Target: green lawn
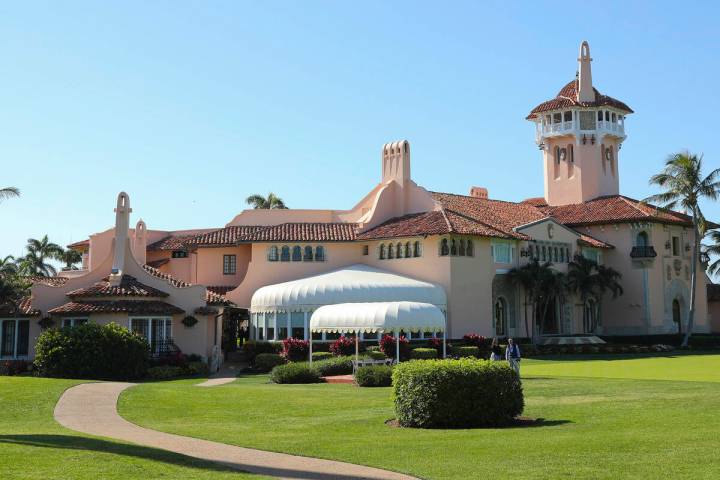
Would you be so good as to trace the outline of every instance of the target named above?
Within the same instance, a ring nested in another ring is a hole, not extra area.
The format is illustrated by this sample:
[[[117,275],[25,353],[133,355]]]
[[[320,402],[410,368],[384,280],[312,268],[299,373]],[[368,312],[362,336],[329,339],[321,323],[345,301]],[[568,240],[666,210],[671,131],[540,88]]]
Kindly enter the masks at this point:
[[[259,477],[233,471],[209,462],[205,462],[160,450],[77,434],[62,427],[53,420],[52,413],[56,402],[65,389],[80,382],[68,380],[0,376],[0,476],[1,480],[16,479],[94,479],[133,479],[144,480],[161,478],[178,479],[258,479]]]
[[[545,419],[543,426],[530,428],[455,430],[420,430],[391,428],[383,423],[393,415],[390,389],[362,389],[346,385],[268,385],[266,376],[249,376],[225,386],[198,390],[191,380],[145,384],[126,391],[120,399],[120,413],[129,420],[155,429],[249,447],[342,460],[406,472],[423,478],[458,479],[508,476],[516,479],[599,478],[664,478],[715,479],[720,473],[720,355],[685,355],[674,357],[651,356],[609,360],[609,356],[594,360],[528,360],[523,363],[526,415]]]

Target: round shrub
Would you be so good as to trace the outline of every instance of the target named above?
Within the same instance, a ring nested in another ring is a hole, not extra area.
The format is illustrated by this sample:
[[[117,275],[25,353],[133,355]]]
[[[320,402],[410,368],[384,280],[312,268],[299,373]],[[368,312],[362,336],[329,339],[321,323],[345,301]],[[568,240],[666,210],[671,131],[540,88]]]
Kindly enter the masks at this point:
[[[355,374],[355,380],[359,387],[389,387],[392,383],[392,367],[384,365],[372,365],[360,367]]]
[[[286,363],[284,358],[281,355],[273,353],[260,353],[255,358],[255,366],[259,371],[267,372],[271,370],[276,366]]]
[[[524,404],[523,392],[519,377],[505,362],[493,362],[482,360],[465,358],[457,360],[436,360],[416,361],[400,364],[393,369],[392,382],[393,386],[395,410],[399,424],[408,427],[431,428],[494,426],[507,424],[523,412]]]
[[[389,358],[395,359],[397,354],[397,342],[396,337],[389,335],[383,335],[379,341],[380,350]],[[403,360],[408,359],[410,350],[409,341],[405,336],[400,336],[399,340],[400,352],[400,359]]]
[[[333,358],[316,362],[313,362],[312,367],[317,371],[320,376],[324,376],[347,375],[353,373],[353,368],[352,359],[349,357],[335,357]]]
[[[298,362],[307,360],[309,353],[309,341],[292,337],[282,340],[282,349],[281,354],[287,361]]]
[[[277,366],[273,368],[270,377],[274,383],[283,384],[297,384],[318,383],[323,382],[317,370],[309,365],[307,362],[297,362]]]
[[[312,359],[314,362],[329,359],[334,357],[333,353],[327,352],[313,352],[312,355]]]
[[[52,329],[42,332],[38,339],[36,346],[35,366],[40,375],[45,376],[67,378],[82,378],[106,380],[128,380],[142,378],[147,370],[149,358],[149,345],[144,338],[114,323],[102,325],[89,322],[72,328]]]
[[[480,349],[476,346],[454,346],[451,350],[452,355],[458,357],[474,357],[478,358],[480,355]]]
[[[436,349],[432,348],[417,348],[412,350],[410,355],[412,359],[434,359],[438,357],[438,353]]]

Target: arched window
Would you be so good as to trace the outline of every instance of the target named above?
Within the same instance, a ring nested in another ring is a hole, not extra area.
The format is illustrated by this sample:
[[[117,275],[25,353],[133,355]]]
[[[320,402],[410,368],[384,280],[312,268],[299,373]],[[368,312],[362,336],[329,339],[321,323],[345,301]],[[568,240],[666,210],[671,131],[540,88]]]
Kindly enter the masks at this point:
[[[649,244],[649,239],[648,234],[644,231],[640,231],[642,232],[639,232],[636,238],[636,242],[638,247],[647,247]]]
[[[323,246],[317,246],[315,250],[315,261],[324,262],[326,258],[325,254],[325,250]]]
[[[281,260],[282,262],[286,262],[290,261],[290,248],[287,246],[282,246],[281,251]]]
[[[450,255],[452,256],[456,256],[458,252],[457,251],[457,244],[455,239],[451,239],[450,248]]]
[[[450,252],[448,244],[448,240],[444,237],[441,241],[440,250],[440,254],[441,256],[445,256],[449,255]]]
[[[420,257],[422,252],[422,249],[421,244],[419,241],[415,241],[414,244],[413,256],[416,257]]]
[[[465,256],[466,252],[465,240],[464,239],[460,239],[459,244],[459,255],[461,256]]]
[[[278,247],[274,245],[270,247],[268,255],[268,260],[273,262],[278,261],[279,257],[279,254]]]
[[[396,248],[397,254],[397,258],[403,258],[405,257],[403,249],[403,245],[402,243],[398,243]]]
[[[494,309],[494,316],[495,336],[503,336],[507,334],[506,330],[507,318],[507,305],[505,299],[502,297],[498,297],[495,302]]]
[[[466,251],[466,255],[470,257],[474,256],[474,248],[473,241],[470,239],[467,240]]]
[[[303,261],[312,261],[313,259],[313,247],[311,246],[305,246],[304,250]]]
[[[395,257],[395,249],[394,244],[389,244],[388,249],[388,259],[394,259]]]
[[[405,254],[405,258],[411,258],[413,255],[413,253],[410,242],[406,242],[404,248]]]
[[[379,248],[379,259],[385,259],[386,257],[386,248],[385,244],[381,244]]]
[[[301,261],[302,259],[302,250],[300,246],[294,246],[292,249],[292,261],[294,262]]]

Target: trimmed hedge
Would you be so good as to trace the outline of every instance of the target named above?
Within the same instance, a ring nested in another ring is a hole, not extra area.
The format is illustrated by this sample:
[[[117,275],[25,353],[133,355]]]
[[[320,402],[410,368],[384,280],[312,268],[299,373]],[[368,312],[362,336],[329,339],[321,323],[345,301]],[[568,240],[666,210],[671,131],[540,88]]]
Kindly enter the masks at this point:
[[[384,360],[387,358],[384,353],[380,351],[375,351],[369,350],[360,355],[364,356],[373,360]]]
[[[270,377],[274,383],[283,384],[297,384],[320,383],[322,380],[316,368],[311,367],[309,363],[305,362],[297,362],[277,366],[273,368]]]
[[[410,355],[412,359],[433,359],[438,358],[438,353],[436,349],[432,348],[416,348],[411,351],[411,355]]]
[[[454,346],[450,349],[453,356],[462,357],[474,357],[479,358],[480,354],[480,349],[476,346]]]
[[[360,367],[355,374],[355,380],[359,387],[389,387],[392,383],[392,367],[384,365],[372,365]]]
[[[144,338],[114,323],[102,325],[89,322],[72,328],[50,329],[41,333],[36,344],[35,366],[41,376],[68,378],[83,378],[105,380],[129,380],[141,378],[145,375],[149,360],[149,345]]]
[[[258,370],[266,372],[271,370],[278,365],[282,365],[286,363],[285,359],[279,354],[273,353],[260,353],[255,358],[255,366]]]
[[[353,368],[352,359],[349,357],[335,357],[333,358],[316,362],[313,362],[312,366],[317,372],[321,376],[347,375],[353,373]]]
[[[249,362],[253,365],[257,355],[264,353],[280,353],[283,347],[282,343],[277,342],[257,341],[249,340],[244,343],[243,349]]]
[[[179,377],[183,376],[187,374],[183,368],[179,366],[173,366],[168,365],[164,366],[160,366],[152,367],[147,370],[147,378],[155,380],[167,379],[172,378]]]
[[[313,352],[312,355],[312,359],[314,362],[329,359],[334,357],[333,353],[327,352]]]
[[[433,428],[495,426],[507,424],[523,412],[524,406],[522,386],[518,375],[505,363],[465,358],[457,360],[437,360],[415,361],[400,364],[393,369],[392,380],[394,396],[395,411],[400,425],[408,427]]]

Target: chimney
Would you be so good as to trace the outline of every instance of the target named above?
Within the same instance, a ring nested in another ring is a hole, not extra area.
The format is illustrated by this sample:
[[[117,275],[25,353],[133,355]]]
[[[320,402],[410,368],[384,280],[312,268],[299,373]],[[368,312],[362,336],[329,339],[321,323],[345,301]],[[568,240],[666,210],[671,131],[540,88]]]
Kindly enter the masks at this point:
[[[137,262],[141,265],[146,263],[147,235],[146,236],[147,228],[145,223],[141,218],[137,223],[135,228],[134,251],[134,255]]]
[[[580,102],[596,102],[595,94],[592,83],[591,66],[591,61],[589,45],[587,41],[583,41],[580,47],[580,52],[578,60],[579,64],[578,86],[577,99]]]
[[[410,146],[407,140],[399,141],[385,144],[382,149],[382,182],[385,183],[392,180],[396,181],[401,185],[405,185],[406,181],[410,179]]]
[[[488,197],[488,192],[487,188],[474,186],[470,188],[470,196],[476,198],[487,199]]]
[[[116,216],[114,247],[114,258],[111,273],[109,277],[109,281],[111,285],[119,285],[121,280],[125,263],[125,254],[126,248],[129,244],[128,232],[129,226],[129,215],[131,211],[129,196],[124,192],[120,192],[117,199],[117,205],[115,210]]]

